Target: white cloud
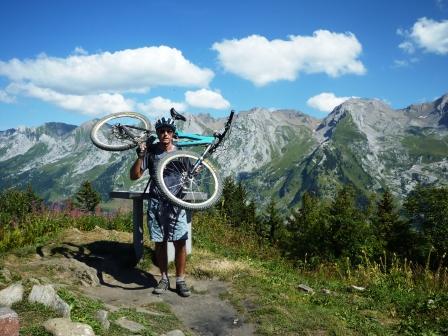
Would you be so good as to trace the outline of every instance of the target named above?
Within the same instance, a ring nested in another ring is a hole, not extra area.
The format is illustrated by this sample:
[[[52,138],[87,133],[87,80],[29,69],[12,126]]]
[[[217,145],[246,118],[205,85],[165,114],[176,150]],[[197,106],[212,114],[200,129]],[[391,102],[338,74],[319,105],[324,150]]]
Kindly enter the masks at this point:
[[[137,104],[137,110],[146,114],[152,117],[159,118],[157,117],[166,116],[169,112],[169,111],[173,106],[177,111],[181,112],[186,110],[186,107],[184,103],[174,102],[168,99],[159,96],[149,100],[145,103],[141,103]]]
[[[341,104],[347,100],[353,98],[357,97],[336,97],[334,93],[324,92],[312,97],[307,100],[307,105],[320,111],[325,112],[330,112],[337,106]]]
[[[202,108],[225,109],[230,107],[230,103],[218,92],[205,89],[201,89],[196,91],[187,91],[185,94],[185,100],[190,106]]]
[[[60,93],[78,95],[146,90],[152,87],[161,86],[207,87],[214,75],[210,69],[200,68],[187,60],[179,50],[165,46],[158,47],[147,47],[88,55],[84,55],[85,51],[78,46],[75,50],[76,54],[63,58],[50,57],[44,54],[34,59],[27,59],[23,60],[15,59],[5,62],[0,60],[0,76],[5,76],[13,82],[22,82],[31,83],[38,87],[50,89]]]
[[[64,109],[74,111],[93,116],[122,111],[131,111],[134,107],[134,101],[126,99],[119,93],[112,94],[104,93],[99,94],[85,95],[62,94],[51,89],[47,88],[41,88],[29,83],[27,84],[12,84],[7,87],[7,91],[17,94],[22,94],[31,97],[37,98],[43,101],[51,103]]]
[[[399,44],[399,48],[410,54],[413,54],[415,51],[415,47],[413,43],[409,41],[405,41]]]
[[[218,59],[224,69],[250,81],[259,86],[280,80],[295,80],[301,72],[306,73],[325,73],[330,76],[335,77],[346,74],[364,74],[366,70],[362,62],[357,60],[363,48],[353,33],[335,33],[325,30],[319,30],[314,32],[312,36],[289,36],[289,40],[269,40],[262,36],[253,35],[239,40],[235,39],[213,44],[212,48],[218,52]]]
[[[84,49],[81,47],[79,46],[75,48],[73,52],[73,54],[78,55],[88,55],[88,52]]]
[[[11,103],[15,102],[15,97],[12,96],[7,92],[3,90],[0,90],[0,102],[7,103]]]
[[[410,31],[397,30],[398,34],[405,37],[405,41],[399,45],[400,48],[409,53],[414,53],[416,48],[420,48],[426,52],[444,55],[448,54],[448,20],[437,21],[423,17],[416,21]]]

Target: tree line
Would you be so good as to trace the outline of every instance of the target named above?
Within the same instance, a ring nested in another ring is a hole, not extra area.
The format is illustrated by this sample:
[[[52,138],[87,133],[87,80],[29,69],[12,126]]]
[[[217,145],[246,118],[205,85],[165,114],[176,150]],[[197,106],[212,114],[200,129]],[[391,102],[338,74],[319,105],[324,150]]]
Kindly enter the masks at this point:
[[[250,198],[243,184],[229,177],[224,180],[223,197],[216,210],[220,212],[230,227],[235,227],[255,232],[260,244],[268,244],[276,246],[287,257],[299,263],[305,261],[312,264],[349,258],[352,263],[360,262],[364,258],[383,260],[394,256],[432,267],[440,267],[448,250],[448,187],[443,187],[418,185],[400,204],[388,189],[381,193],[371,195],[367,204],[360,202],[361,197],[352,185],[343,185],[333,199],[320,199],[311,193],[305,192],[301,200],[301,205],[290,210],[282,210],[272,198],[265,207],[259,208]]]

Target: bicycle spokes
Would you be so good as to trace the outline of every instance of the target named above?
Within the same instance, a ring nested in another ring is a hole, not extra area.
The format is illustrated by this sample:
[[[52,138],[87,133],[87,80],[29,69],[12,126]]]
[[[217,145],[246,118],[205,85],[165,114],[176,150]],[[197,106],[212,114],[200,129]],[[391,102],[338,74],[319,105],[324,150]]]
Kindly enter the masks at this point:
[[[177,160],[173,160],[166,165],[163,176],[164,182],[172,195],[189,203],[197,203],[202,202],[210,197],[210,196],[216,189],[216,177],[201,163],[193,172],[192,170],[198,160],[195,158],[182,157]]]

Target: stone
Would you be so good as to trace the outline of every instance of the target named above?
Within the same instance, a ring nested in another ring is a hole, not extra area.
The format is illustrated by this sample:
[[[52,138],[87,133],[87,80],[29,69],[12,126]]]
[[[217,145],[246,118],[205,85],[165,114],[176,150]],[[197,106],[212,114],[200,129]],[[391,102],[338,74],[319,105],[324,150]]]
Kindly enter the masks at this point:
[[[208,292],[208,288],[207,285],[203,284],[195,284],[193,285],[192,286],[192,290],[194,293],[203,294]]]
[[[176,329],[178,330],[173,330],[166,333],[165,335],[168,336],[184,336],[184,333],[180,330]]]
[[[54,309],[58,313],[64,317],[70,318],[70,306],[58,296],[52,285],[34,285],[28,298],[28,302],[36,302],[41,303],[48,307]]]
[[[365,288],[360,286],[351,285],[351,288],[357,291],[365,291]]]
[[[332,292],[328,289],[324,289],[326,288],[322,289],[322,293],[327,294],[325,295],[330,295],[331,293]]]
[[[77,322],[73,322],[67,318],[56,318],[45,321],[43,324],[43,328],[54,336],[96,336],[91,326],[89,325]]]
[[[23,285],[19,282],[14,284],[13,284],[6,288],[0,291],[0,305],[4,306],[11,307],[14,303],[22,301],[23,297],[24,290]]]
[[[314,289],[313,289],[310,287],[304,284],[299,284],[298,289],[299,289],[305,292],[310,293],[314,293]]]
[[[97,275],[97,271],[96,269],[85,264],[75,259],[70,259],[70,264],[71,262],[70,269],[71,267],[74,271],[74,275],[84,287],[94,287],[99,286],[100,282],[98,277]]]
[[[145,329],[145,328],[142,324],[129,320],[124,317],[121,317],[115,321],[116,324],[123,328],[128,330],[132,332],[137,332],[137,333]]]
[[[108,311],[104,310],[99,310],[98,312],[97,310],[95,317],[101,324],[102,329],[107,330],[110,328],[110,322],[108,319]]]
[[[0,335],[5,336],[19,336],[19,328],[20,330],[19,322],[19,318],[16,312],[13,310],[7,307],[0,307]]]

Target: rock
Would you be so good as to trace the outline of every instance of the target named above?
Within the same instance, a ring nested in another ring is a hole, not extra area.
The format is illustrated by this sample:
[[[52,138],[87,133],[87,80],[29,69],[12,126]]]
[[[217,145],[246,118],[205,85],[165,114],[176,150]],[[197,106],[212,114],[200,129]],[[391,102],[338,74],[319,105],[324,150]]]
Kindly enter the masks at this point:
[[[327,289],[322,289],[322,293],[328,295],[332,294],[331,293],[331,291]]]
[[[351,284],[351,288],[358,291],[365,291],[365,288],[363,287],[352,285]]]
[[[20,283],[16,283],[0,291],[0,305],[11,307],[14,303],[22,301],[23,297],[24,289],[22,284]]]
[[[192,287],[193,292],[200,294],[204,294],[204,293],[208,292],[208,287],[204,284],[194,284]]]
[[[145,329],[145,328],[142,324],[129,320],[124,317],[121,317],[115,321],[116,324],[123,328],[128,330],[132,332],[137,332],[137,333]]]
[[[101,324],[102,329],[107,330],[109,329],[110,325],[110,323],[108,319],[108,311],[103,310],[99,310],[98,312],[97,310],[95,317]]]
[[[98,277],[97,275],[97,271],[96,269],[85,264],[75,259],[70,259],[71,264],[70,266],[74,271],[75,276],[80,282],[84,287],[94,287],[99,286],[100,282]]]
[[[182,331],[177,329],[178,330],[173,330],[168,332],[165,334],[162,335],[169,336],[184,336],[184,333]]]
[[[8,283],[12,281],[12,277],[11,272],[6,268],[4,268],[0,270],[0,278],[3,278],[6,283]]]
[[[69,321],[71,320],[67,318],[54,318],[47,321],[43,323],[43,327],[50,333],[55,336],[96,336],[91,326],[82,323]]]
[[[70,309],[69,305],[60,298],[57,294],[52,285],[34,285],[28,299],[29,302],[36,302],[44,304],[44,305],[53,309],[64,317],[70,318]]]
[[[19,336],[19,318],[16,312],[13,310],[7,307],[0,307],[0,335],[5,336]]]
[[[310,293],[314,293],[314,290],[310,287],[304,284],[300,284],[298,287],[298,289],[299,289],[305,292]]]

